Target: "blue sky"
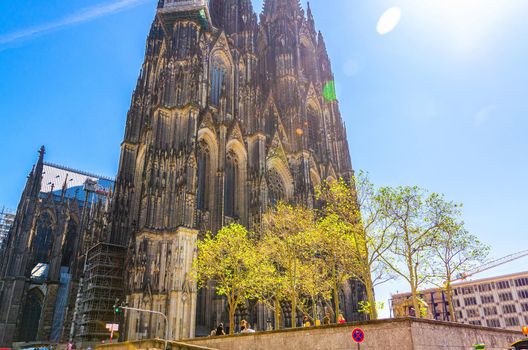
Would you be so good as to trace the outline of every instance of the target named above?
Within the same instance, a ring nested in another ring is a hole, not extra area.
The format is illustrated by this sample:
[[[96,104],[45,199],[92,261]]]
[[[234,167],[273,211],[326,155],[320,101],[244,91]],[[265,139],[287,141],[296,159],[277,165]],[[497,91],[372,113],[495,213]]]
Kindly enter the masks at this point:
[[[334,0],[311,0],[317,27],[323,32],[332,61],[343,118],[346,122],[354,168],[368,171],[377,185],[419,185],[463,203],[467,228],[492,246],[492,255],[498,257],[527,248],[528,178],[528,88],[528,39],[528,2],[520,0]],[[35,161],[40,144],[46,144],[48,161],[109,176],[116,174],[127,109],[143,58],[145,40],[155,11],[156,0],[114,0],[80,1],[48,0],[44,1],[1,1],[0,9],[0,206],[16,207],[26,176]],[[401,8],[403,18],[395,30],[383,37],[376,32],[376,24],[382,13],[393,5]],[[527,258],[479,276],[527,270]],[[386,300],[391,292],[407,290],[404,284],[396,283],[378,289],[380,299]],[[254,1],[256,10],[261,8],[261,1]]]

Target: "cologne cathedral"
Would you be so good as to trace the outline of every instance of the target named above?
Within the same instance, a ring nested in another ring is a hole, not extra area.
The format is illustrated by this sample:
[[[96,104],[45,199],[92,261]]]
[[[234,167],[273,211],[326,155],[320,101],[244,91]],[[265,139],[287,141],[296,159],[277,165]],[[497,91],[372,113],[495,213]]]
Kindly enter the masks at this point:
[[[335,95],[332,69],[322,34],[317,32],[309,4],[305,13],[298,0],[265,0],[260,17],[255,13],[250,0],[160,0],[147,41],[145,57],[128,113],[116,184],[88,176],[82,192],[93,199],[68,196],[68,178],[59,190],[42,191],[42,153],[22,198],[17,218],[24,226],[16,225],[2,253],[11,256],[8,264],[2,262],[0,290],[2,306],[14,317],[0,319],[0,343],[50,339],[52,333],[61,340],[90,341],[105,339],[109,333],[103,325],[119,322],[121,339],[163,338],[166,331],[171,340],[208,334],[218,323],[228,321],[226,302],[210,287],[198,291],[192,277],[192,264],[197,242],[206,231],[215,232],[227,224],[236,222],[258,231],[263,212],[280,200],[315,207],[314,187],[324,180],[350,177],[353,173],[344,124]],[[350,280],[339,295],[346,320],[359,320],[358,302],[364,299],[364,287]],[[258,330],[264,330],[273,313],[262,305],[250,302],[236,314],[246,319]],[[129,307],[154,310],[167,315],[167,326],[162,318],[133,311],[115,316],[112,306],[117,300],[125,301]],[[300,322],[300,316],[284,305],[284,327]],[[3,306],[10,302],[6,296],[17,299],[16,307]],[[49,200],[55,207],[54,212],[43,210]],[[31,254],[15,256],[26,248],[32,249]],[[36,328],[30,339],[23,329]],[[31,201],[40,201],[35,207],[25,208]],[[61,270],[70,283],[61,283]],[[59,257],[72,260],[59,264]],[[66,297],[58,298],[62,287]],[[46,271],[38,276],[38,266]],[[93,190],[94,180],[100,191]]]

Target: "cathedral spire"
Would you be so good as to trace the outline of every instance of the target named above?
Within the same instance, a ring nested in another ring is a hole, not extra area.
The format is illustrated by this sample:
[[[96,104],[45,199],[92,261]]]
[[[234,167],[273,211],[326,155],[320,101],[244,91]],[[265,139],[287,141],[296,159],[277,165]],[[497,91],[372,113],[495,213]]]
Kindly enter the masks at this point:
[[[264,8],[263,13],[266,18],[271,19],[281,16],[291,17],[295,17],[303,14],[302,6],[299,0],[265,0],[263,7]]]
[[[251,0],[211,0],[211,13],[213,24],[217,27],[224,30],[227,35],[243,32],[256,26],[256,15],[254,12]]]
[[[312,37],[314,41],[317,35],[315,28],[315,21],[312,12],[310,4],[310,2],[308,2],[307,5],[307,27],[309,31]]]
[[[41,146],[41,147],[38,153],[39,153],[39,157],[37,163],[34,168],[32,172],[31,184],[31,188],[30,195],[36,197],[40,193],[41,187],[41,183],[43,172],[44,159],[45,151],[45,146]]]

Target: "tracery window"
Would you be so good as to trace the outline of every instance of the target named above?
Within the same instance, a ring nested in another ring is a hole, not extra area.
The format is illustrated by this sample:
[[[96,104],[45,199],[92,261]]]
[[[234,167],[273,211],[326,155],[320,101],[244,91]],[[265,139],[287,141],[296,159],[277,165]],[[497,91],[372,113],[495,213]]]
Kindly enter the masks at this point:
[[[310,148],[317,152],[320,139],[321,132],[319,119],[316,112],[312,109],[309,109],[307,118],[308,140],[307,140]]]
[[[210,180],[208,182],[208,175],[210,168],[210,157],[209,150],[206,144],[202,143],[199,149],[198,160],[198,172],[197,195],[197,208],[204,211],[209,209]]]
[[[36,234],[33,240],[32,244],[33,256],[35,264],[38,263],[49,263],[49,256],[52,244],[53,232],[52,221],[48,212],[43,212],[38,221],[37,226]]]
[[[314,54],[311,49],[307,46],[302,44],[301,49],[301,56],[302,64],[304,71],[304,72],[307,77],[313,77],[315,74],[315,65]]]
[[[74,255],[75,242],[77,235],[77,225],[75,221],[71,219],[68,224],[68,229],[62,251],[62,255],[61,266],[70,267],[72,259]]]
[[[284,183],[281,176],[275,169],[270,169],[268,177],[268,193],[269,203],[272,205],[276,205],[278,202],[286,199],[286,196],[284,187]]]
[[[211,102],[213,106],[218,106],[220,102],[220,99],[222,96],[224,90],[227,94],[229,81],[227,74],[227,69],[224,61],[219,58],[214,58],[211,69]]]
[[[44,296],[40,290],[35,288],[29,291],[27,297],[26,302],[24,308],[23,316],[21,324],[20,341],[36,341],[38,328]]]
[[[239,173],[238,162],[235,155],[233,153],[229,153],[227,157],[225,179],[225,192],[224,199],[225,215],[234,218],[238,216],[238,207],[237,198],[238,184],[237,182]]]

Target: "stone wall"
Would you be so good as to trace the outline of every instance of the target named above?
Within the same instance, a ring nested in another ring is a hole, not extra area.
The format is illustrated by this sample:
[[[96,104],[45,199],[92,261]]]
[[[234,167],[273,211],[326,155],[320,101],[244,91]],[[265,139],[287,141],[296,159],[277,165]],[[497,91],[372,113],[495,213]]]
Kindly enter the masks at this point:
[[[351,334],[354,328],[360,327],[365,331],[366,337],[365,341],[361,346],[361,350],[424,350],[428,349],[457,350],[473,350],[473,344],[482,343],[486,344],[486,349],[495,350],[507,350],[513,342],[522,338],[522,333],[504,330],[437,321],[402,318],[341,325],[333,325],[321,327],[303,328],[248,334],[229,336],[200,338],[184,340],[183,343],[220,350],[343,350],[356,349],[357,345],[352,341]],[[100,346],[97,350],[130,350],[132,344],[134,349],[150,349],[156,347],[146,341],[142,341]],[[172,350],[177,350],[181,349],[172,344]]]
[[[351,337],[352,330],[357,327],[361,327],[365,331],[366,337],[365,341],[361,346],[361,350],[385,350],[389,349],[408,350],[423,350],[427,349],[458,350],[473,349],[472,345],[478,343],[486,343],[486,349],[497,350],[507,350],[511,344],[522,337],[521,332],[516,332],[490,328],[427,320],[407,319],[393,319],[341,325],[335,325],[305,329],[288,330],[223,337],[191,339],[183,342],[224,350],[299,350],[345,350],[355,349],[356,346]]]
[[[139,350],[137,349],[146,350],[158,350],[163,349],[164,345],[164,341],[159,339],[150,339],[148,340],[144,340],[133,342],[124,342],[111,344],[101,345],[97,345],[96,348],[98,350]],[[171,350],[218,350],[210,348],[196,345],[171,341],[167,343],[167,348]]]

